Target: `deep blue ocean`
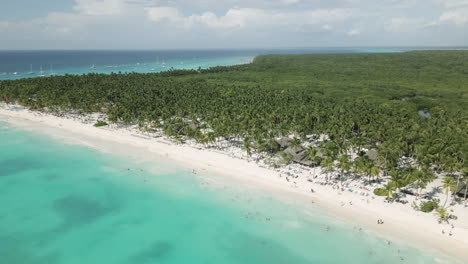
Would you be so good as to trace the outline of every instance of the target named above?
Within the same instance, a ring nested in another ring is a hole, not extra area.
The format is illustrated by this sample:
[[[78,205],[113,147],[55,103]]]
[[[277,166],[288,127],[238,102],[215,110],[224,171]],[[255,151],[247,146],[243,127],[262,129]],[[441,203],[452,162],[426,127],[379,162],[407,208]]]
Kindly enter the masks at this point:
[[[42,76],[73,74],[124,72],[138,72],[142,73],[166,71],[172,68],[177,69],[195,69],[199,67],[204,68],[248,63],[252,61],[255,56],[265,54],[292,54],[315,53],[355,53],[388,52],[401,52],[413,49],[390,48],[380,49],[333,48],[295,49],[263,49],[241,50],[184,50],[122,51],[87,50],[75,51],[71,50],[43,51],[0,51],[0,80],[37,77]]]

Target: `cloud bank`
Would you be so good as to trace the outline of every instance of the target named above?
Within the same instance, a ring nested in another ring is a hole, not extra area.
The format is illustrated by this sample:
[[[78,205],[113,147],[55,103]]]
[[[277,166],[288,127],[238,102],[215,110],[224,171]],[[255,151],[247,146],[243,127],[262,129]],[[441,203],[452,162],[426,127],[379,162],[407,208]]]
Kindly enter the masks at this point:
[[[145,48],[149,49],[168,48],[233,48],[244,47],[367,46],[445,46],[468,45],[468,0],[327,0],[261,0],[255,1],[237,0],[75,0],[72,12],[51,12],[46,16],[38,17],[25,21],[0,21],[0,33],[2,37],[0,49],[87,48],[128,48]]]

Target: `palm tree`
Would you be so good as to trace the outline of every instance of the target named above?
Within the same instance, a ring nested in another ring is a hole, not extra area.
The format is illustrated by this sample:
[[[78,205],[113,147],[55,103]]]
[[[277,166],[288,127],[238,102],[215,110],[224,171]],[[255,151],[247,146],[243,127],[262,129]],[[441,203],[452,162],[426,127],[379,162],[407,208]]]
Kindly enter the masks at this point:
[[[387,199],[389,199],[394,196],[393,192],[395,189],[394,185],[390,182],[384,185],[384,190],[386,191],[387,195]]]
[[[366,172],[366,168],[364,160],[364,159],[362,156],[357,158],[353,161],[352,167],[353,173],[354,173],[359,176],[359,174],[365,173]]]
[[[334,161],[331,157],[327,157],[326,159],[322,161],[321,165],[324,170],[325,168],[326,176],[326,181],[328,184],[329,178],[329,174],[333,169]]]
[[[417,191],[417,199],[419,198],[421,193],[422,189],[426,187],[427,183],[431,180],[432,180],[432,174],[425,168],[422,170],[417,169],[413,167],[407,167],[404,172],[405,176],[407,182],[411,182],[415,183]]]
[[[316,175],[316,168],[319,164],[320,166],[321,158],[317,150],[311,146],[310,145],[307,149],[307,156],[310,160],[314,162],[314,178]]]
[[[252,155],[251,148],[251,141],[249,137],[245,137],[243,141],[243,149],[246,151],[248,156],[251,156]]]
[[[341,183],[342,181],[343,175],[350,170],[351,166],[349,159],[347,155],[342,155],[341,157],[340,155],[338,166],[341,172],[340,177]]]
[[[293,137],[290,141],[290,143],[289,141],[291,147],[294,148],[296,148],[300,146],[301,144],[301,140],[299,138],[295,137]]]
[[[442,183],[443,183],[442,187],[445,189],[446,199],[443,206],[444,208],[446,204],[447,203],[449,195],[449,193],[453,192],[456,187],[456,184],[453,178],[451,177],[444,177]]]
[[[401,187],[403,187],[404,181],[403,177],[400,171],[396,169],[392,169],[389,174],[390,176],[391,182],[393,186],[394,186],[397,193],[400,191]]]
[[[278,154],[281,158],[283,163],[286,165],[290,164],[292,162],[293,158],[292,154],[288,152],[280,151],[282,152],[278,152]]]
[[[464,196],[465,204],[467,200],[468,188],[468,168],[464,167],[466,168],[463,168],[463,172],[462,172],[464,184],[465,184],[465,189]]]
[[[216,138],[215,133],[211,132],[208,132],[206,135],[206,142],[209,144],[216,143]]]
[[[370,163],[369,168],[370,166],[369,171],[369,177],[374,179],[376,177],[380,174],[380,168],[374,165],[374,163]]]
[[[438,207],[436,210],[436,215],[440,216],[439,217],[439,223],[441,223],[443,221],[448,222],[448,214],[447,210],[443,207]]]

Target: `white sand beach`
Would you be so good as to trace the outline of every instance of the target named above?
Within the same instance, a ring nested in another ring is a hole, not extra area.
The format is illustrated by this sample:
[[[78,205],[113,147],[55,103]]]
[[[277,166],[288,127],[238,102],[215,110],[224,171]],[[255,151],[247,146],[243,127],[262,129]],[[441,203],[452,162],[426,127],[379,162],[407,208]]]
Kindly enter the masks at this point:
[[[0,121],[5,121],[22,129],[36,131],[44,133],[52,133],[49,128],[59,129],[65,133],[71,138],[75,137],[83,144],[100,149],[99,142],[111,143],[115,148],[123,152],[130,146],[138,148],[148,153],[149,157],[159,158],[168,158],[185,167],[199,171],[203,171],[231,178],[239,182],[267,190],[278,195],[294,195],[299,199],[310,203],[312,201],[318,206],[347,221],[355,223],[367,231],[372,232],[379,236],[425,250],[436,250],[440,253],[455,257],[462,263],[468,263],[468,207],[458,204],[451,207],[458,220],[452,220],[450,224],[438,224],[435,214],[416,211],[410,206],[413,200],[408,199],[409,203],[405,205],[398,203],[386,203],[384,197],[375,197],[370,189],[366,190],[359,182],[350,182],[344,191],[329,185],[322,185],[318,183],[324,178],[319,169],[315,172],[319,177],[313,177],[313,169],[300,167],[296,165],[281,169],[271,169],[264,166],[259,166],[255,161],[246,159],[239,153],[222,152],[214,149],[204,149],[193,144],[176,144],[162,137],[156,138],[132,128],[118,128],[114,126],[98,128],[93,126],[94,122],[83,123],[79,120],[71,118],[58,117],[48,114],[26,110],[3,104],[0,108]],[[384,224],[377,224],[378,219],[383,219]],[[79,136],[83,136],[90,140],[85,140]],[[440,184],[435,180],[434,185]]]

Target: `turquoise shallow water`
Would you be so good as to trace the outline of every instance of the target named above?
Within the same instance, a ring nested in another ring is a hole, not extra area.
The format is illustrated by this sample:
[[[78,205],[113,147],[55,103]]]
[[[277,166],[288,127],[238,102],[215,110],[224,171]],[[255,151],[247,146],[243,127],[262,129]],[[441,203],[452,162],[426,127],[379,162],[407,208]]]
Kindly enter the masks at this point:
[[[59,140],[44,135],[18,130],[0,120],[0,263],[16,264],[43,263],[53,264],[112,263],[174,263],[254,264],[271,263],[275,264],[328,263],[381,263],[435,263],[434,258],[419,251],[380,239],[354,229],[352,225],[337,220],[311,205],[296,205],[286,200],[278,201],[266,193],[232,183],[207,181],[210,177],[193,176],[189,169],[182,168],[159,161],[144,163],[124,157],[105,154],[82,146],[65,144]],[[399,260],[398,248],[405,260]]]

